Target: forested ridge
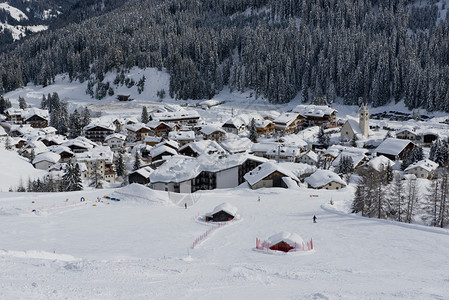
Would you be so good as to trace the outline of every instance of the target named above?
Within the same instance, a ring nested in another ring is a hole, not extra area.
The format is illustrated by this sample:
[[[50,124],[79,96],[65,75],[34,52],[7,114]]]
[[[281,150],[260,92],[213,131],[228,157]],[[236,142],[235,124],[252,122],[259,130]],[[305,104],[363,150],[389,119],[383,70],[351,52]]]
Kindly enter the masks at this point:
[[[304,102],[318,96],[325,96],[330,103],[340,96],[346,104],[356,104],[363,95],[374,106],[382,106],[391,100],[398,101],[403,100],[410,109],[420,107],[431,111],[438,110],[449,111],[449,19],[438,17],[447,8],[436,1],[417,1],[422,5],[416,5],[415,1],[337,0],[332,1],[284,0],[212,0],[192,1],[170,0],[161,1],[141,0],[130,0],[115,9],[102,15],[88,18],[79,24],[71,24],[33,36],[6,49],[0,56],[0,91],[11,91],[29,82],[45,85],[51,84],[57,74],[68,73],[71,78],[96,84],[102,82],[107,71],[125,71],[133,66],[165,68],[170,74],[170,96],[180,99],[197,99],[210,98],[226,86],[239,91],[250,89],[258,96],[264,96],[274,103],[286,103],[300,93]]]

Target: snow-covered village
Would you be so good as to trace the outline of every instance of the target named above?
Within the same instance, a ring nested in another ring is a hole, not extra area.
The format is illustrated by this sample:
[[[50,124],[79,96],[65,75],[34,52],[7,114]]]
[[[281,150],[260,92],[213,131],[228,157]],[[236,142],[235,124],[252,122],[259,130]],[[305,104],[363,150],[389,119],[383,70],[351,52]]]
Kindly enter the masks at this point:
[[[373,109],[361,100],[360,106],[326,105],[321,98],[313,104],[272,105],[246,94],[236,95],[223,93],[211,101],[152,101],[144,98],[164,86],[164,80],[141,95],[129,88],[126,102],[116,95],[99,100],[84,98],[82,84],[71,84],[61,77],[59,83],[48,87],[30,86],[9,93],[2,98],[1,147],[1,236],[0,265],[14,277],[2,277],[1,298],[61,298],[66,296],[80,298],[124,298],[132,287],[138,298],[201,298],[205,295],[220,297],[223,289],[230,295],[263,298],[280,294],[289,297],[322,299],[333,298],[431,298],[448,293],[444,266],[448,218],[445,193],[448,131],[447,116],[441,113],[428,115],[406,109],[400,105]],[[156,70],[148,70],[147,76],[165,76]],[[168,289],[174,279],[180,290]],[[340,281],[353,283],[342,288]],[[367,262],[366,255],[376,257]],[[434,273],[442,272],[437,281]]]
[[[124,299],[449,299],[449,17],[449,0],[332,1],[250,0],[112,0],[108,1],[60,0],[0,0],[0,299]]]

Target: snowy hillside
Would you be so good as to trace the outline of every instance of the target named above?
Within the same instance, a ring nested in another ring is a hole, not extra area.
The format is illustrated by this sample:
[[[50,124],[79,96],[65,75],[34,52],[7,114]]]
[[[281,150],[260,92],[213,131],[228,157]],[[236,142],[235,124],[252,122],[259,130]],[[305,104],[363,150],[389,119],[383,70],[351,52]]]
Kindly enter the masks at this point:
[[[34,179],[42,177],[48,173],[42,170],[35,169],[31,163],[25,158],[19,155],[17,152],[5,150],[3,146],[3,141],[0,144],[0,179],[0,191],[6,192],[10,188],[19,186],[21,182],[25,187],[29,179]]]
[[[2,244],[0,251],[0,268],[2,272],[0,299],[30,298],[35,299],[163,299],[266,299],[271,298],[320,299],[444,299],[449,293],[447,270],[449,259],[446,254],[449,246],[448,231],[373,219],[367,219],[334,211],[336,207],[345,208],[353,192],[346,189],[336,192],[276,189],[211,191],[198,193],[193,204],[186,209],[160,201],[144,200],[141,187],[134,189],[134,185],[122,191],[107,190],[58,194],[38,194],[0,193],[0,237]],[[266,253],[254,250],[256,238],[264,239],[284,230],[296,233],[304,239],[313,238],[314,251],[299,253]],[[196,220],[224,201],[238,208],[240,219],[217,229],[192,250],[192,243],[212,226]],[[101,198],[103,202],[94,202],[104,195],[120,197],[120,203]],[[158,192],[159,196],[169,201],[164,192]],[[312,223],[313,214],[317,216],[317,224]],[[332,196],[334,207],[327,204]],[[78,201],[83,196],[87,202]]]

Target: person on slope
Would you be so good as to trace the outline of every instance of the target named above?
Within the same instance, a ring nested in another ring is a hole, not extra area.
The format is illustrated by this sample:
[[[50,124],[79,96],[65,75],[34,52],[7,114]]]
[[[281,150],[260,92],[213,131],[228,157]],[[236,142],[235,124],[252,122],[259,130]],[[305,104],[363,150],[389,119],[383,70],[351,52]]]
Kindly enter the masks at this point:
[[[317,218],[314,214],[313,219],[313,223],[316,223],[316,220]]]

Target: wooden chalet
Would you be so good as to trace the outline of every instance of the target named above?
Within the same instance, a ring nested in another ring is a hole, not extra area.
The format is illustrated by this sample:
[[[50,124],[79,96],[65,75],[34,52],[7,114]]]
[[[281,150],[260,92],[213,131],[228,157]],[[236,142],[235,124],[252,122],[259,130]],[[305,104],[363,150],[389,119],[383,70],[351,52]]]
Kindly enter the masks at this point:
[[[106,137],[114,133],[114,129],[111,126],[98,124],[92,124],[85,127],[84,128],[84,134],[86,138],[94,142],[99,143],[103,143]]]
[[[36,128],[44,128],[48,126],[48,120],[45,118],[37,114],[33,114],[33,115],[24,120],[25,125],[26,124],[30,124],[31,127]]]
[[[215,209],[210,213],[205,216],[206,221],[219,222],[224,222],[233,220],[236,216],[237,210],[237,208],[233,206],[228,203],[224,203],[214,208]]]

